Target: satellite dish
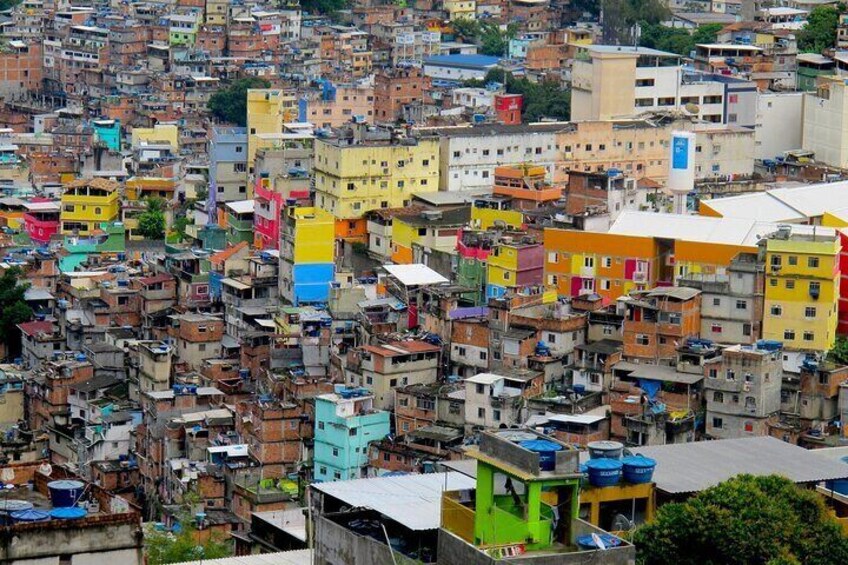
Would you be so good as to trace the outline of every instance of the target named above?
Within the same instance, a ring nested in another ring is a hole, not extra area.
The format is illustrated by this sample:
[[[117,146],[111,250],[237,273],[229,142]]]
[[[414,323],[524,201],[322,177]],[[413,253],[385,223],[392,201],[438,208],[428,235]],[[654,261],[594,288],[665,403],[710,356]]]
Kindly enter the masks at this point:
[[[47,464],[46,462],[39,466],[39,472],[44,475],[49,476],[52,474],[52,467],[48,462]]]
[[[691,103],[687,103],[684,107],[684,109],[688,112],[693,115],[697,115],[699,112],[699,107],[697,104]]]
[[[612,524],[612,531],[631,531],[634,527],[634,523],[628,518],[624,515],[618,512],[614,518]]]

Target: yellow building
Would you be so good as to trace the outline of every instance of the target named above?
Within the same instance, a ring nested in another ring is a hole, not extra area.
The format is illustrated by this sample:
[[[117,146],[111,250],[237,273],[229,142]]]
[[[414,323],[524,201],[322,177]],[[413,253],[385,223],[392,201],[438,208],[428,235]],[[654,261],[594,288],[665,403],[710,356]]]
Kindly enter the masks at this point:
[[[476,197],[471,208],[471,224],[474,229],[488,230],[494,227],[521,229],[524,224],[524,217],[522,211],[512,210],[513,198],[498,195]]]
[[[161,198],[165,200],[169,200],[173,199],[176,187],[176,181],[172,179],[160,177],[134,177],[126,180],[126,198],[131,201],[142,200],[148,198]]]
[[[131,140],[133,148],[137,148],[143,143],[154,144],[165,143],[169,144],[174,152],[179,151],[179,129],[177,125],[169,124],[158,124],[151,128],[133,128]]]
[[[334,255],[335,251],[335,219],[330,213],[316,207],[290,207],[285,210],[282,231],[280,256],[282,260],[280,264],[280,294],[288,302],[295,305],[307,303],[326,302],[329,296],[329,290],[335,275]]]
[[[443,5],[444,11],[448,13],[448,20],[453,21],[459,19],[468,19],[472,20],[476,19],[476,0],[444,0]]]
[[[270,89],[249,89],[247,96],[248,159],[248,174],[254,163],[256,152],[259,146],[257,135],[264,134],[279,134],[283,132],[283,125],[296,120],[298,114],[296,93],[292,90]]]
[[[827,351],[834,345],[838,319],[839,285],[839,257],[841,245],[838,235],[832,229],[819,228],[813,233],[805,229],[803,233],[793,233],[793,228],[786,224],[764,239],[760,244],[765,253],[766,271],[763,330],[763,338],[783,342],[786,348],[796,350]]]
[[[469,217],[468,207],[442,211],[438,210],[426,210],[419,213],[403,215],[398,215],[393,218],[392,235],[392,261],[397,264],[410,264],[422,260],[413,253],[414,245],[429,252],[440,252],[450,254],[455,254],[457,245],[457,233],[468,223]]]
[[[314,169],[316,196],[316,205],[334,214],[337,219],[348,220],[358,220],[370,210],[408,206],[413,195],[419,192],[431,192],[439,189],[439,140],[435,137],[408,137],[401,139],[396,137],[392,139],[375,140],[362,138],[352,140],[335,138],[316,139]]]
[[[61,200],[61,232],[66,235],[78,234],[85,235],[99,228],[100,224],[113,222],[119,219],[120,208],[118,184],[108,180],[96,178],[94,179],[80,179],[65,185]]]

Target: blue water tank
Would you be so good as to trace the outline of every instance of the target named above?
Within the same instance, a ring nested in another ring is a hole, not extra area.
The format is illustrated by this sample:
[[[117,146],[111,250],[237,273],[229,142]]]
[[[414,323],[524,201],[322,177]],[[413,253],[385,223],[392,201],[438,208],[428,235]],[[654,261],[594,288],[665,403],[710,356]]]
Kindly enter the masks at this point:
[[[20,522],[32,522],[48,520],[50,516],[47,512],[35,509],[28,509],[30,510],[25,510],[14,512],[10,514],[13,521]]]
[[[656,461],[650,458],[639,455],[622,458],[621,462],[623,466],[623,477],[626,482],[637,484],[650,483],[652,479],[653,473],[656,467]]]
[[[600,548],[591,534],[579,536],[576,539],[577,544],[580,549],[587,550],[596,550]],[[610,534],[604,533],[596,535],[605,548],[616,547],[621,545],[622,541],[618,538]]]
[[[588,475],[590,484],[597,487],[604,487],[613,486],[619,483],[622,473],[622,465],[621,461],[614,459],[600,458],[602,459],[592,459],[586,463],[588,470]]]
[[[80,353],[76,355],[75,359],[79,362],[85,362],[86,360],[87,359],[85,354]]]
[[[72,480],[56,480],[48,483],[48,487],[52,503],[54,507],[68,507],[75,506],[82,494],[85,486],[83,482]]]
[[[24,500],[14,499],[9,499],[0,501],[0,511],[6,512],[8,513],[32,509],[34,507],[32,503]]]
[[[84,518],[87,514],[87,509],[76,507],[61,507],[59,508],[55,508],[50,512],[50,516],[55,519],[62,519],[71,520]]]
[[[519,442],[519,446],[525,449],[538,453],[539,457],[540,469],[543,471],[554,471],[556,466],[556,452],[560,451],[564,448],[556,443],[548,440],[540,439],[528,440]]]
[[[586,389],[585,385],[581,384],[574,384],[573,387],[575,394],[580,395],[584,395],[586,391]]]

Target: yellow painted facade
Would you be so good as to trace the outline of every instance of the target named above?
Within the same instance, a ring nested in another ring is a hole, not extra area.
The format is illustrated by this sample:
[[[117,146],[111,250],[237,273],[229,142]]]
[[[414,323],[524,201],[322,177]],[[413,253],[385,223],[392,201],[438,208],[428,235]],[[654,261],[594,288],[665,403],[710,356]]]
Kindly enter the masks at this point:
[[[292,122],[297,119],[297,100],[295,91],[291,90],[271,89],[249,89],[247,96],[248,159],[248,167],[252,167],[254,163],[256,152],[259,147],[258,134],[278,134],[283,132],[283,124]]]
[[[292,207],[287,210],[287,217],[294,222],[294,244],[293,255],[295,264],[316,263],[333,263],[335,246],[335,220],[332,215],[321,209],[310,207]]]
[[[315,145],[314,173],[316,194],[315,205],[329,211],[340,219],[357,219],[370,210],[408,206],[413,195],[419,192],[429,192],[439,190],[439,144],[437,138],[421,138],[412,143],[366,142],[350,145],[346,145],[336,140],[317,139]]]
[[[444,0],[443,4],[443,8],[448,14],[449,21],[453,21],[457,19],[476,19],[476,0]]]
[[[524,219],[523,215],[520,211],[512,210],[502,210],[489,208],[479,207],[475,205],[471,209],[471,217],[473,228],[485,230],[495,227],[496,222],[501,222],[506,226],[515,229],[521,229],[524,223]]]
[[[171,124],[158,124],[151,128],[133,128],[131,140],[133,148],[136,148],[143,143],[168,143],[176,153],[179,148],[179,130],[178,126]]]
[[[765,241],[766,261],[766,278],[763,329],[763,338],[784,342],[785,348],[799,350],[826,351],[834,346],[838,317],[839,285],[839,255],[841,247],[838,237],[820,235],[816,237],[791,235],[788,239],[771,238]]]
[[[99,228],[100,224],[113,222],[119,219],[120,207],[118,185],[114,182],[101,179],[86,180],[82,178],[67,185],[61,197],[61,232],[66,235],[77,233],[85,235]]]

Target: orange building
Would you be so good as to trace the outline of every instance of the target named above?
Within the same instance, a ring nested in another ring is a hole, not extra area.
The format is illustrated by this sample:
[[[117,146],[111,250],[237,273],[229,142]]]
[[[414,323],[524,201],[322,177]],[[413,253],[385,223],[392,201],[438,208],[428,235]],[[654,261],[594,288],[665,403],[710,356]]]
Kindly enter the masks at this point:
[[[547,171],[545,167],[524,163],[517,165],[508,165],[496,167],[494,173],[493,194],[512,197],[514,207],[522,210],[533,209],[554,202],[562,197],[562,188],[553,187],[545,181]]]
[[[700,332],[700,309],[701,303],[700,290],[688,287],[661,287],[648,291],[635,293],[623,299],[626,309],[624,324],[624,358],[654,364],[676,359],[676,350],[688,337],[698,337]]]

